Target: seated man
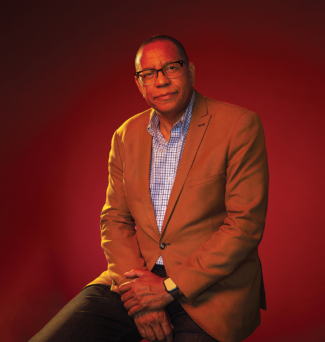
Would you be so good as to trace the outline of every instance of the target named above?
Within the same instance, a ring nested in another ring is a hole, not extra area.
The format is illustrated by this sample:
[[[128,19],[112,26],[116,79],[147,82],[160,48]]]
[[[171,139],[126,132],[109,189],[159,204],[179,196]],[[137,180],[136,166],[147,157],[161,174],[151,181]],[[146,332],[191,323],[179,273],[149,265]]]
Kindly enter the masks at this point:
[[[135,63],[136,68],[135,81],[141,93],[151,108],[129,119],[114,133],[109,160],[109,180],[106,203],[101,216],[102,245],[108,262],[108,270],[86,287],[39,333],[30,341],[140,341],[143,337],[150,341],[215,341],[230,342],[241,341],[250,335],[260,323],[260,308],[266,308],[258,246],[263,234],[267,205],[268,183],[268,169],[263,130],[259,117],[251,111],[204,97],[193,89],[195,70],[182,45],[173,38],[161,35],[148,38],[137,51]]]

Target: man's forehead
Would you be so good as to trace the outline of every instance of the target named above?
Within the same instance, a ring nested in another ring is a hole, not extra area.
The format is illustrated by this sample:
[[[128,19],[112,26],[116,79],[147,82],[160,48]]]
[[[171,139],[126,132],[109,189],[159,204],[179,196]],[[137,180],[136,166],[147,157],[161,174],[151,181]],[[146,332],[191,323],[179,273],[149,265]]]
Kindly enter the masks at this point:
[[[156,42],[150,43],[139,50],[136,57],[135,63],[136,69],[145,67],[150,69],[151,65],[161,61],[162,64],[166,64],[181,59],[179,52],[176,46],[172,42],[166,41],[158,41]]]

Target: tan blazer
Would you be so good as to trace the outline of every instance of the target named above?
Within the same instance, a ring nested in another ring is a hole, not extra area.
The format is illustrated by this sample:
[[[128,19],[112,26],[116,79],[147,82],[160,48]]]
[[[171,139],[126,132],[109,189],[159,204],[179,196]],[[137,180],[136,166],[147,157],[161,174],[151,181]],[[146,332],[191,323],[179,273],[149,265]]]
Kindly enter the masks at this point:
[[[101,215],[102,246],[108,261],[108,269],[92,283],[112,284],[112,291],[117,291],[119,285],[127,280],[122,273],[132,269],[146,267],[151,270],[159,256],[162,255],[167,273],[185,295],[179,301],[191,317],[207,332],[219,341],[226,342],[240,341],[250,335],[260,323],[260,307],[265,308],[265,299],[260,260],[258,254],[258,245],[262,238],[267,207],[268,187],[268,168],[262,124],[258,116],[246,109],[206,98],[197,93],[187,137],[166,212],[161,235],[158,230],[149,188],[149,180],[152,138],[148,132],[147,127],[152,110],[148,110],[129,119],[114,134],[109,160],[109,185],[107,191],[107,200]],[[160,244],[166,244],[162,250]]]

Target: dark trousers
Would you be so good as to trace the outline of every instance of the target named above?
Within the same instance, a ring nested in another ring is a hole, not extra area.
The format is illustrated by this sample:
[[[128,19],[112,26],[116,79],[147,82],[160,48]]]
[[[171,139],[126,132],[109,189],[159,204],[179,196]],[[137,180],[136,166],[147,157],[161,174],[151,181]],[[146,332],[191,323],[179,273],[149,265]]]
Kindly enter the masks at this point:
[[[111,342],[115,341],[124,342],[138,342],[142,340],[134,322],[133,318],[129,317],[124,307],[119,295],[111,291],[109,286],[98,284],[86,287],[59,312],[43,329],[30,340],[30,342],[45,342],[49,341],[65,342],[72,341],[81,342],[104,341]],[[178,301],[174,301],[166,307],[174,327],[173,334],[173,338],[174,342],[213,342],[217,341],[203,331],[190,317],[181,306]],[[164,269],[156,265],[152,271],[158,275],[163,276]]]

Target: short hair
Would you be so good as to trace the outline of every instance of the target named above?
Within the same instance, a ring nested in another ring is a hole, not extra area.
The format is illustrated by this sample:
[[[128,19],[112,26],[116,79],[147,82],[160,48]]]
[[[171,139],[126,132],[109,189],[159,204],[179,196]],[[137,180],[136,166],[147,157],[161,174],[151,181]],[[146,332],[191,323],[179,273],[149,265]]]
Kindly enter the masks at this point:
[[[141,50],[148,44],[160,41],[168,41],[174,44],[179,52],[181,57],[185,62],[189,62],[188,56],[186,52],[184,47],[179,41],[172,37],[167,35],[156,35],[154,36],[153,36],[144,41],[138,50],[136,54],[136,58]]]

